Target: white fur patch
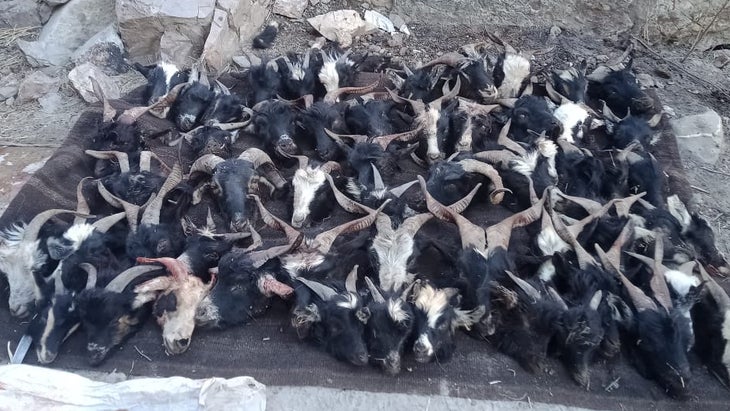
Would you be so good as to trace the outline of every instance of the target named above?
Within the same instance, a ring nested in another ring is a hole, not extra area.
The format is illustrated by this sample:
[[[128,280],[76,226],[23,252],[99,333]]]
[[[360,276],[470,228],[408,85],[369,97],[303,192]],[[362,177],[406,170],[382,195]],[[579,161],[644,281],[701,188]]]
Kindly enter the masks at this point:
[[[171,353],[178,353],[179,348],[175,342],[182,339],[188,339],[190,342],[195,326],[195,318],[198,311],[198,307],[209,292],[208,285],[204,283],[197,276],[189,275],[181,279],[177,279],[173,284],[174,289],[169,291],[175,294],[176,300],[176,311],[165,311],[162,316],[158,321],[162,328],[162,336],[167,351]]]
[[[358,305],[358,298],[355,294],[351,293],[347,293],[346,298],[347,296],[347,300],[343,301],[336,302],[336,306],[347,309],[354,310]]]
[[[541,264],[538,269],[537,274],[541,281],[546,282],[546,283],[552,281],[553,277],[555,276],[556,272],[555,266],[551,260],[550,260]]]
[[[416,120],[421,128],[423,126],[423,133],[425,134],[427,145],[427,155],[428,159],[437,159],[442,155],[438,146],[437,133],[437,124],[440,117],[440,111],[433,107],[427,106],[425,112],[420,115]]]
[[[724,319],[721,332],[724,340],[725,344],[722,357],[722,361],[726,368],[730,371],[730,310],[726,310],[724,314]]]
[[[686,296],[689,291],[691,287],[697,287],[700,283],[699,279],[693,276],[689,276],[681,271],[673,270],[667,270],[665,273],[665,279],[674,290],[677,293],[682,296]]]
[[[63,237],[73,242],[73,246],[74,250],[78,250],[82,242],[86,240],[92,234],[94,230],[93,226],[89,224],[84,223],[82,224],[75,224],[70,227],[63,235]]]
[[[324,262],[325,258],[322,254],[309,252],[297,252],[295,253],[286,255],[281,258],[282,262],[282,266],[291,276],[295,277],[299,276],[299,272],[314,268],[318,266]]]
[[[163,62],[157,63],[162,69],[165,75],[165,82],[167,87],[166,88],[169,92],[172,78],[175,74],[179,72],[179,70],[177,66],[171,63]]]
[[[379,279],[381,288],[386,291],[392,291],[400,289],[412,279],[412,275],[407,274],[407,266],[408,260],[413,252],[414,241],[412,237],[403,231],[397,230],[393,230],[383,224],[378,224],[378,234],[373,238],[372,248],[375,252],[378,258],[379,266]]]
[[[319,168],[313,168],[309,166],[305,169],[297,169],[294,175],[292,182],[294,189],[294,196],[292,222],[293,227],[299,227],[310,214],[310,207],[316,192],[326,181],[326,173]]]
[[[426,314],[428,324],[429,328],[436,328],[437,322],[449,304],[449,297],[445,291],[433,287],[427,284],[421,287],[415,300],[415,307]]]
[[[472,117],[467,115],[467,118],[464,131],[460,137],[456,145],[456,151],[472,151],[473,135]]]
[[[40,239],[33,242],[26,242],[22,241],[26,226],[22,224],[16,224],[0,232],[0,267],[0,271],[6,275],[9,285],[10,293],[8,302],[11,309],[20,310],[37,299],[41,299],[41,293],[33,277],[32,272],[40,268],[47,260],[48,256],[39,249]]]
[[[582,139],[583,135],[583,131],[582,127],[579,128],[576,135],[573,135],[573,128],[577,125],[583,125],[589,115],[585,109],[579,105],[574,103],[565,103],[560,106],[553,112],[553,116],[563,125],[563,132],[559,138],[561,138],[571,143],[575,142],[575,138]]]
[[[534,171],[537,165],[537,160],[540,155],[539,151],[532,151],[517,159],[510,161],[510,168],[515,171],[525,176],[530,177]]]
[[[320,81],[324,86],[328,93],[329,92],[339,89],[339,75],[336,69],[336,59],[333,61],[325,61],[322,67],[318,76]]]
[[[392,320],[396,322],[400,322],[405,321],[409,319],[408,313],[404,310],[403,305],[404,303],[398,299],[394,300],[390,299],[387,304],[388,313]]]
[[[542,252],[544,256],[553,255],[556,253],[561,253],[567,251],[572,248],[556,233],[553,227],[548,227],[540,232],[537,237],[537,243],[538,247]]]
[[[504,80],[498,89],[501,98],[512,98],[519,97],[519,92],[525,79],[530,75],[530,62],[522,56],[515,54],[506,54],[503,63]]]
[[[557,172],[555,166],[555,157],[557,153],[557,148],[556,144],[552,141],[548,139],[541,139],[537,141],[538,150],[541,155],[547,159],[548,163],[548,175],[554,178],[557,178]]]
[[[423,333],[424,334],[420,334],[418,340],[417,338],[416,344],[421,346],[425,348],[425,353],[427,356],[431,356],[435,353],[434,352],[433,346],[430,341],[427,334]]]

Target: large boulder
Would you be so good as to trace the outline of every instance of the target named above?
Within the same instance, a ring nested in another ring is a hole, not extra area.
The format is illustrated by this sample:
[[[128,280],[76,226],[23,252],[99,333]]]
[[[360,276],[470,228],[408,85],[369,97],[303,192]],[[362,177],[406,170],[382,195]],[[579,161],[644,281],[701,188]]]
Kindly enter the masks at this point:
[[[26,77],[20,84],[18,94],[18,100],[22,103],[36,100],[51,92],[58,90],[61,81],[57,78],[49,76],[40,71],[35,71],[26,76]]]
[[[116,15],[119,27],[119,31],[131,61],[146,64],[162,59],[183,66],[190,66],[191,60],[201,54],[214,16],[216,0],[116,0]],[[249,0],[242,0],[243,4]]]
[[[671,121],[671,125],[676,135],[677,141],[681,156],[684,158],[690,157],[699,162],[710,164],[715,164],[724,148],[724,135],[722,119],[718,113],[713,110],[709,110],[703,113],[687,116]]]
[[[124,60],[124,46],[120,38],[114,25],[110,25],[95,35],[75,51],[72,57],[72,61],[77,65],[89,62],[101,68],[106,74],[111,75],[119,74],[127,71],[128,67]]]
[[[117,99],[121,97],[120,89],[113,80],[109,77],[98,67],[93,64],[87,62],[74,68],[68,75],[68,77],[72,85],[86,102],[93,103],[98,102],[92,86],[91,78],[96,79],[105,96],[111,99]]]
[[[0,28],[38,27],[45,23],[49,19],[52,9],[49,5],[35,0],[2,0],[0,3]]]
[[[114,0],[71,0],[66,4],[55,9],[52,16],[43,27],[37,41],[31,41],[18,40],[18,45],[24,53],[29,63],[34,66],[62,66],[68,64],[74,51],[94,35],[114,21]]]
[[[208,67],[215,71],[223,69],[231,60],[233,56],[239,55],[243,45],[250,45],[254,36],[256,35],[268,16],[272,0],[218,0],[209,34],[205,42],[203,54]]]

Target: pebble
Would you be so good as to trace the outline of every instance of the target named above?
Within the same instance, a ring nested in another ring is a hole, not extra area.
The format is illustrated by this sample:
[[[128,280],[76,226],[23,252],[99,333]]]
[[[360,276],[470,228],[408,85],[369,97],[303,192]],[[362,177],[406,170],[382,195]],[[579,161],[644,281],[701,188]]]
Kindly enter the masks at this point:
[[[551,40],[557,38],[562,32],[561,28],[555,25],[551,27],[549,33],[549,37]]]
[[[11,97],[5,100],[5,104],[8,106],[13,106],[15,101],[15,97]]]
[[[671,72],[670,72],[668,67],[661,65],[660,65],[655,68],[654,73],[658,76],[662,78],[667,79],[671,78]]]
[[[400,48],[399,53],[399,54],[403,55],[407,54],[408,50],[408,49],[409,48],[404,46]]]

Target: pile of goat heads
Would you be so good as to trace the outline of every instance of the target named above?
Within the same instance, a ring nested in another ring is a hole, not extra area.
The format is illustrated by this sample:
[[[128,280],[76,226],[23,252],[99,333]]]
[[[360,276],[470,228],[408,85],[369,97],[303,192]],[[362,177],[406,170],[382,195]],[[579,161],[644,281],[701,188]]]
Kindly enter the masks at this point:
[[[48,210],[2,231],[0,267],[9,279],[11,313],[18,317],[34,315],[14,359],[20,361],[32,342],[40,363],[53,362],[63,341],[80,327],[87,335],[90,364],[99,364],[153,315],[161,328],[165,351],[172,356],[188,350],[196,327],[223,328],[239,326],[264,313],[275,298],[289,305],[293,333],[341,361],[361,366],[371,363],[391,375],[399,373],[403,355],[413,355],[418,362],[447,361],[454,354],[457,330],[493,345],[533,373],[545,366],[547,353],[559,357],[577,384],[588,388],[592,362],[624,353],[642,375],[655,381],[672,397],[686,397],[692,357],[699,358],[718,379],[728,384],[730,298],[712,277],[729,272],[707,222],[687,209],[677,196],[665,197],[662,168],[651,153],[662,132],[654,130],[661,118],[653,99],[638,87],[629,59],[597,67],[587,76],[585,62],[541,72],[530,65],[532,57],[491,36],[493,43],[466,46],[417,68],[389,67],[381,57],[318,48],[266,60],[234,75],[230,89],[195,69],[186,72],[166,63],[136,67],[147,77],[146,105],[118,113],[95,88],[104,105],[103,122],[87,153],[95,159],[94,175],[79,182],[77,210]],[[197,153],[193,166],[164,164],[141,140],[138,119],[148,113],[169,119],[178,128],[173,143]],[[355,80],[365,72],[380,72],[377,82],[357,87]],[[440,226],[438,239],[418,231],[428,221]],[[324,231],[334,208],[348,220]],[[285,235],[261,237],[254,228],[263,224]],[[509,217],[488,226],[480,225],[498,210]],[[72,225],[50,217],[63,213],[75,215]],[[205,205],[197,223],[190,210]],[[509,241],[514,230],[529,241]],[[275,199],[289,207],[273,208]]]

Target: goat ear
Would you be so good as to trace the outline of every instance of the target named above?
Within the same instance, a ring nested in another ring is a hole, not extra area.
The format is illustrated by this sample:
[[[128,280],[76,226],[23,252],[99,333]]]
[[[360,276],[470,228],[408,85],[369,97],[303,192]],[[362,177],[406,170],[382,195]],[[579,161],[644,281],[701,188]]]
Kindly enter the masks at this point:
[[[363,307],[359,309],[358,309],[355,314],[357,319],[364,324],[368,324],[367,323],[371,315],[370,311],[367,307]]]
[[[173,279],[169,276],[161,276],[147,281],[135,287],[134,292],[138,294],[145,293],[152,293],[169,289],[171,287]]]
[[[692,219],[686,207],[677,195],[673,195],[667,198],[667,206],[669,213],[681,224],[683,234],[688,229],[692,222]]]

